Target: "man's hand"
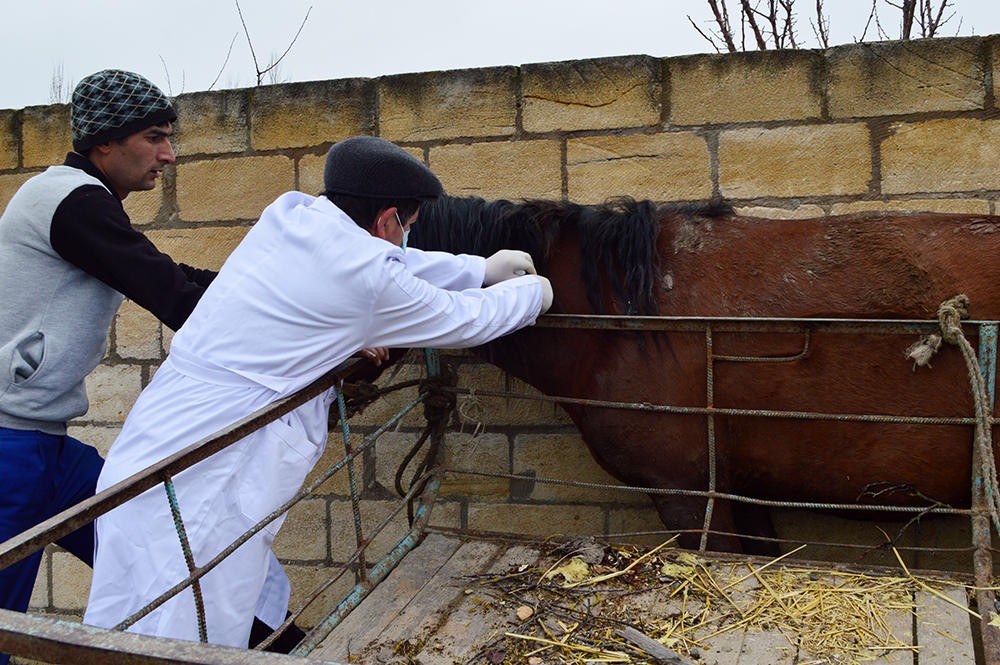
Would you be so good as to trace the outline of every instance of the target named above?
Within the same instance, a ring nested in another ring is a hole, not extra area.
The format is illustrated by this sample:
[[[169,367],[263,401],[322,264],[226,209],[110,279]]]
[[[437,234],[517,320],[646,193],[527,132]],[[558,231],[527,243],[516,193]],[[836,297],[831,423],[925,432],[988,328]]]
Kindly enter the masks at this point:
[[[484,286],[489,286],[512,278],[529,274],[537,274],[530,255],[524,251],[504,249],[498,251],[486,259]]]
[[[363,349],[355,354],[355,356],[368,359],[376,366],[381,366],[381,364],[389,358],[389,349],[386,347],[375,347]]]

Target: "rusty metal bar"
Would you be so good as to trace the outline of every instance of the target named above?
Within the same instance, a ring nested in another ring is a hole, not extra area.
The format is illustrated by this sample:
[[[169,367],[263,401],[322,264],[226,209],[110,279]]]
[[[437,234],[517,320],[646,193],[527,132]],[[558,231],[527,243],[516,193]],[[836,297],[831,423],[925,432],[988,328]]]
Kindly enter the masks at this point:
[[[655,412],[688,415],[721,415],[808,420],[852,422],[873,422],[885,424],[956,425],[975,425],[976,419],[972,417],[929,417],[871,414],[840,414],[794,411],[761,410],[729,408],[685,407],[652,404],[647,402],[636,403],[608,401],[558,396],[523,394],[513,395],[509,392],[451,387],[447,387],[443,389],[459,394],[500,397],[514,397],[521,399],[615,409]]]
[[[36,616],[0,609],[0,652],[10,652],[17,647],[16,655],[48,663],[72,663],[78,665],[228,665],[342,665],[336,661],[305,659],[300,657],[187,641],[108,631],[83,624],[47,617]]]
[[[352,359],[327,373],[296,393],[260,409],[231,425],[199,441],[84,501],[62,512],[26,531],[0,544],[0,569],[8,566],[79,528],[128,500],[161,483],[164,476],[173,476],[245,437],[251,433],[328,390],[338,379],[348,376],[359,368],[361,360]]]
[[[707,470],[709,487],[702,532],[699,544],[699,551],[707,551],[707,542],[711,527],[715,499],[714,495],[717,489],[716,468],[715,423],[714,415],[710,412],[706,415],[707,437],[708,441]],[[711,325],[706,325],[705,330],[706,356],[706,409],[714,409],[714,363],[712,329]]]
[[[534,326],[544,328],[637,331],[677,331],[702,332],[707,324],[716,332],[770,332],[774,333],[829,332],[848,332],[862,334],[923,334],[939,332],[939,323],[926,320],[898,319],[773,318],[759,317],[696,317],[547,314],[539,317]],[[969,325],[977,325],[990,322],[970,320],[963,322]]]
[[[307,486],[303,487],[291,498],[259,521],[203,565],[195,569],[184,579],[175,584],[135,613],[113,627],[113,630],[123,630],[138,621],[200,579],[218,565],[243,544],[255,535],[265,526],[287,512],[292,507],[365,450],[373,445],[377,437],[423,400],[422,395],[406,407],[375,433],[370,436],[352,453],[347,455],[327,471]]]
[[[980,629],[985,665],[1000,665],[1000,629],[992,623],[998,615],[995,595],[992,584],[993,564],[991,551],[992,533],[986,493],[991,489],[982,475],[981,450],[979,445],[974,445],[972,468],[972,534],[974,547],[973,562],[977,604],[980,616]],[[985,423],[980,423],[979,427],[992,427],[993,421],[992,416],[995,399],[995,371],[997,347],[997,323],[979,325],[979,370],[985,369],[983,376],[986,401],[984,417]]]
[[[535,483],[634,493],[710,498],[769,507],[814,510],[907,513],[925,513],[972,516],[972,510],[939,506],[914,506],[878,504],[798,502],[763,499],[724,492],[673,488],[657,488],[623,485],[613,485],[540,477],[530,479]],[[504,478],[512,480],[523,480],[525,476],[511,473],[487,472],[447,467],[444,471],[457,474],[491,478]]]
[[[439,471],[436,464],[430,468],[428,480],[421,495],[408,532],[398,542],[391,551],[361,579],[360,573],[358,582],[350,594],[312,629],[292,653],[306,655],[318,646],[351,611],[365,599],[368,595],[423,538],[440,483]],[[425,349],[425,362],[429,376],[439,376],[441,372],[439,355],[435,350]],[[421,484],[415,480],[401,503],[405,503]],[[385,519],[379,530],[388,524],[390,517]],[[344,435],[346,440],[348,434],[345,423]]]

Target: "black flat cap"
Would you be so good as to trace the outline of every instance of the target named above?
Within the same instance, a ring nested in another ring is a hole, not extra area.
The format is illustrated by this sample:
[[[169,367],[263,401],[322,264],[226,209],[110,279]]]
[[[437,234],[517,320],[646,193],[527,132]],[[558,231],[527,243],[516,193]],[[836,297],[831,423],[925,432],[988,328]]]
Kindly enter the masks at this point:
[[[368,136],[357,136],[338,142],[329,150],[326,160],[324,174],[324,187],[327,192],[370,198],[389,199],[414,199],[419,200],[436,198],[444,194],[442,183],[425,164],[400,147],[384,139]]]

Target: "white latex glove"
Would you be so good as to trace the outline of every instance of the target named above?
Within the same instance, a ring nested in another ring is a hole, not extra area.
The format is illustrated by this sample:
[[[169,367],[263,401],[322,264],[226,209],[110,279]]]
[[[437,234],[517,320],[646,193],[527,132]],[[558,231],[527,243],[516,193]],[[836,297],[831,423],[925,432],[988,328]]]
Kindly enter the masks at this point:
[[[485,269],[484,286],[489,286],[512,278],[529,274],[537,274],[530,255],[524,251],[504,249],[496,252],[485,260]]]
[[[542,286],[543,292],[541,309],[540,314],[545,314],[551,306],[553,301],[553,290],[549,279],[543,276],[535,275],[536,279],[538,279]]]

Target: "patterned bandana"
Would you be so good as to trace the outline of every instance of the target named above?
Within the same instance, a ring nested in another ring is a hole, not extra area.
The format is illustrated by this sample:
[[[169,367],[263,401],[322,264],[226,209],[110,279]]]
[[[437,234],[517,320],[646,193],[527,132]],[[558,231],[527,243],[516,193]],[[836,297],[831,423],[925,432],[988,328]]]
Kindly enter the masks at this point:
[[[176,120],[176,114],[167,97],[152,83],[140,75],[121,70],[109,69],[92,74],[80,81],[73,92],[70,112],[73,147],[76,152],[83,152],[96,145],[124,137],[153,125]]]

